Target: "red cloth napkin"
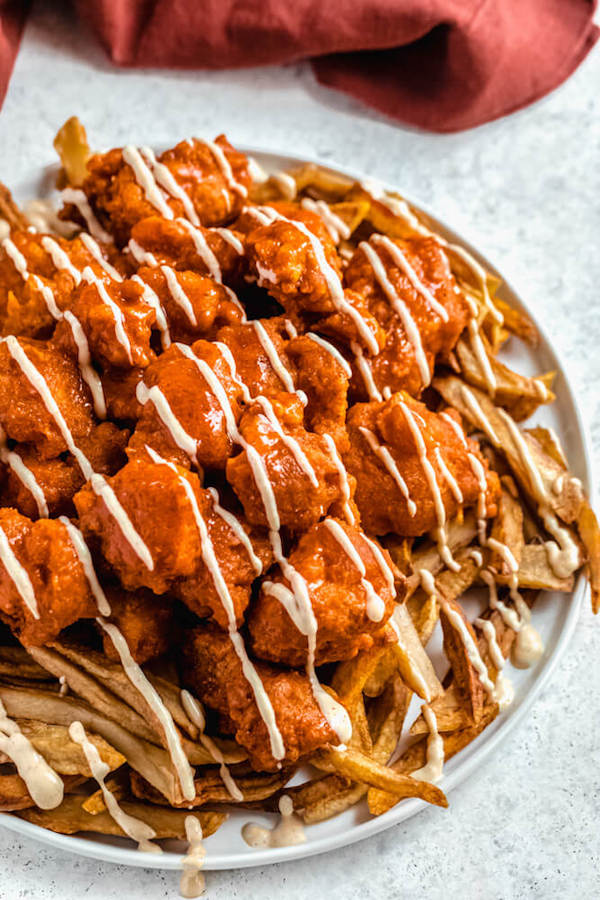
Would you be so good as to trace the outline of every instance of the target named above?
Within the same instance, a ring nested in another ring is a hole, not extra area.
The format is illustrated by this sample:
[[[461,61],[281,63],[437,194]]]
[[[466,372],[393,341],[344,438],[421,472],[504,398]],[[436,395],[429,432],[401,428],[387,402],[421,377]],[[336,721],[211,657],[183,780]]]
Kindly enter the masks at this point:
[[[25,0],[0,0],[0,108],[4,99],[12,71],[29,5]]]
[[[591,23],[597,0],[73,0],[78,11],[98,35],[112,60],[119,65],[189,68],[224,68],[283,63],[310,57],[319,82],[345,92],[395,118],[433,131],[453,131],[471,127],[518,109],[552,90],[574,71],[598,38],[598,29]],[[0,88],[4,70],[0,64]]]

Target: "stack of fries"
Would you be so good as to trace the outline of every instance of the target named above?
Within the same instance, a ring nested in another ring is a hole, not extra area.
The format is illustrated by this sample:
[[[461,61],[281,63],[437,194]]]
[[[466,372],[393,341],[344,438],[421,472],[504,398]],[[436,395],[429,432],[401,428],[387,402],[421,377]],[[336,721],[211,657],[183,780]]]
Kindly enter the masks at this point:
[[[330,818],[365,799],[371,815],[380,816],[404,798],[416,797],[445,808],[445,793],[430,780],[433,737],[429,712],[434,713],[439,751],[447,761],[469,744],[497,717],[503,705],[501,668],[519,638],[510,624],[510,610],[533,607],[540,591],[572,593],[576,572],[557,573],[546,545],[559,527],[578,552],[577,569],[585,569],[590,581],[594,613],[600,607],[600,535],[594,514],[552,431],[541,427],[516,427],[552,398],[552,372],[531,378],[510,370],[497,355],[511,337],[535,346],[538,336],[531,320],[496,296],[498,281],[439,235],[460,288],[476,310],[484,363],[466,334],[458,341],[449,364],[436,368],[426,404],[435,411],[456,410],[502,482],[501,499],[487,537],[483,537],[475,510],[463,511],[447,525],[447,541],[457,566],[445,565],[434,537],[411,538],[390,534],[380,539],[407,580],[407,597],[392,617],[396,638],[332,666],[326,684],[350,714],[353,736],[345,746],[326,746],[301,763],[272,772],[252,771],[245,750],[225,734],[204,735],[183,704],[175,653],[144,666],[144,672],[171,714],[194,772],[195,798],[183,797],[163,727],[122,667],[74,633],[42,647],[20,647],[11,641],[0,648],[0,701],[7,715],[64,782],[65,798],[55,810],[38,808],[8,753],[0,752],[0,809],[59,833],[125,834],[107,809],[105,793],[92,777],[88,758],[68,731],[72,722],[81,722],[107,771],[104,784],[127,813],[149,824],[158,838],[185,838],[185,817],[195,809],[206,837],[220,827],[233,803],[215,756],[215,748],[242,795],[237,806],[276,812],[282,793],[292,798],[294,810],[307,825]],[[386,194],[311,164],[278,176],[254,182],[249,200],[262,206],[281,200],[293,181],[295,197],[324,208],[345,226],[336,245],[342,260],[375,231],[395,239],[435,233],[427,218],[410,210],[399,195]],[[62,164],[61,185],[81,185],[90,151],[79,121],[71,119],[56,138]],[[486,588],[493,602],[474,623],[467,620],[460,601],[471,587]],[[439,620],[448,668],[441,681],[425,651]],[[4,188],[0,193],[0,215],[14,228],[23,228],[25,218]],[[414,722],[405,721],[414,694],[425,706]],[[400,736],[408,729],[412,739],[398,756]],[[479,671],[473,644],[486,669]]]

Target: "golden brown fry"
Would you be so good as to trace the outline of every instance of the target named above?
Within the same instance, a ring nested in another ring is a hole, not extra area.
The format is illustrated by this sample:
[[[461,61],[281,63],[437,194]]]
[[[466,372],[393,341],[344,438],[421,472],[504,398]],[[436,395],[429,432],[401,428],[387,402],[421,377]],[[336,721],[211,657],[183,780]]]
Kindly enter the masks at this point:
[[[237,774],[234,767],[231,773],[246,802],[257,802],[270,797],[285,786],[294,773],[293,769],[287,768],[275,773],[259,773],[247,770],[242,774]],[[195,779],[196,797],[191,801],[182,799],[176,803],[170,803],[174,807],[187,808],[191,806],[196,807],[214,803],[235,803],[224,784],[218,769],[211,767],[202,769]],[[131,789],[134,796],[158,804],[167,804],[165,797],[136,772],[131,772]]]
[[[33,746],[57,773],[67,775],[83,775],[87,777],[92,777],[87,760],[80,745],[70,739],[67,726],[57,725],[50,725],[45,722],[27,719],[16,719],[17,723],[23,733],[29,740]],[[116,769],[125,762],[125,757],[111,746],[99,735],[92,733],[88,733],[87,737],[96,748],[102,761],[109,766],[110,771]]]
[[[15,772],[0,775],[0,811],[5,812],[12,812],[29,808],[35,806],[33,799],[30,796],[25,783],[21,777]],[[65,793],[69,793],[78,787],[87,778],[79,776],[64,776],[63,779]]]
[[[92,832],[111,835],[126,836],[111,816],[105,811],[92,816],[81,806],[80,797],[66,797],[62,804],[54,810],[43,811],[36,809],[25,810],[19,813],[19,817],[49,830],[64,834],[74,834],[78,832]],[[167,809],[137,802],[122,801],[121,806],[126,813],[140,819],[154,829],[157,839],[168,838],[184,840],[186,836],[185,827],[185,818],[188,813],[184,810]],[[200,812],[195,814],[199,818],[204,836],[208,837],[222,825],[226,818],[225,814],[214,812]]]
[[[490,534],[490,554],[489,565],[500,575],[510,579],[512,571],[511,566],[512,560],[507,559],[505,551],[500,553],[497,548],[499,544],[508,548],[518,566],[521,560],[524,545],[523,526],[523,513],[521,505],[507,490],[503,489],[498,504],[498,513],[492,523]]]
[[[596,516],[586,500],[580,511],[577,524],[580,537],[586,549],[587,557],[587,571],[590,583],[592,609],[595,614],[600,610],[600,530]]]
[[[523,588],[555,591],[567,593],[573,591],[574,581],[573,575],[563,578],[556,575],[552,569],[548,560],[548,556],[545,546],[539,543],[526,544],[523,548],[518,576],[519,587]]]
[[[400,774],[392,768],[379,764],[374,760],[354,750],[341,751],[335,748],[318,753],[313,759],[313,763],[321,768],[341,774],[356,781],[393,793],[399,799],[406,797],[418,797],[437,806],[447,807],[447,801],[442,791],[433,785],[413,779],[408,776]]]
[[[91,815],[96,815],[106,810],[106,806],[103,791],[100,788],[88,796],[81,804],[83,809]],[[105,785],[110,792],[119,802],[129,796],[128,788],[123,781],[116,778],[112,775],[108,775],[105,780]]]
[[[493,395],[496,403],[510,411],[516,421],[521,421],[532,415],[539,406],[553,401],[555,396],[550,389],[553,377],[553,373],[535,378],[519,374],[495,358],[484,341],[484,349],[495,380],[495,390]],[[488,393],[486,374],[480,361],[468,340],[463,337],[458,341],[455,351],[460,364],[461,373],[468,383]]]
[[[478,674],[473,665],[461,634],[456,628],[443,606],[440,611],[440,619],[442,627],[444,651],[450,663],[454,680],[466,706],[470,720],[469,724],[477,724],[481,716],[485,701],[485,692]],[[449,605],[455,613],[459,615],[465,627],[471,634],[475,643],[477,638],[460,605],[455,601],[450,601]]]
[[[353,659],[339,663],[336,668],[331,682],[331,686],[341,700],[348,708],[362,692],[366,683],[373,673],[382,658],[386,658],[390,652],[390,645],[382,645],[359,653]]]
[[[398,632],[398,640],[394,648],[398,661],[398,667],[407,687],[423,699],[429,702],[444,691],[436,675],[431,662],[424,650],[419,636],[406,606],[402,605],[397,607],[394,614],[393,620]]]
[[[87,162],[91,155],[85,129],[78,117],[72,116],[61,127],[54,138],[53,145],[60,158],[67,184],[72,187],[80,187],[87,174]]]
[[[172,803],[182,800],[180,785],[170,757],[163,749],[132,734],[116,722],[98,713],[86,703],[69,697],[61,697],[48,691],[34,690],[0,685],[0,698],[11,718],[26,718],[42,720],[50,724],[68,725],[77,720],[81,721],[86,730],[100,735],[113,747],[126,758],[130,766],[145,778]]]
[[[539,335],[535,326],[526,313],[510,305],[499,297],[495,297],[494,302],[499,312],[503,315],[504,323],[504,327],[511,333],[518,337],[530,346],[535,347],[539,345]]]
[[[444,743],[444,756],[447,761],[474,740],[493,720],[498,713],[497,705],[486,706],[477,725],[448,734],[442,735]],[[414,772],[425,764],[427,749],[427,737],[422,737],[410,746],[391,767],[395,772],[402,773]],[[368,804],[371,814],[377,816],[384,813],[395,805],[402,797],[372,788],[368,793]]]
[[[445,568],[436,578],[436,592],[450,603],[460,597],[474,582],[480,569],[478,558],[473,558],[468,547],[453,555],[461,570],[457,572]],[[437,597],[431,597],[422,590],[409,599],[407,606],[410,613],[423,646],[427,645],[438,619],[439,613],[439,602]],[[486,555],[483,551],[482,556],[485,565]]]
[[[386,544],[394,561],[407,576],[407,600],[420,586],[419,570],[424,569],[435,575],[444,568],[437,544],[431,541],[429,544],[410,554],[409,559],[411,569],[409,573],[403,568],[393,545]],[[472,511],[468,511],[461,520],[455,519],[449,523],[447,530],[447,541],[453,555],[459,550],[470,544],[477,533],[476,517]]]
[[[16,677],[29,679],[33,681],[47,682],[53,680],[53,676],[49,672],[34,661],[25,648],[18,646],[9,646],[5,647],[0,647],[0,676],[5,677]]]

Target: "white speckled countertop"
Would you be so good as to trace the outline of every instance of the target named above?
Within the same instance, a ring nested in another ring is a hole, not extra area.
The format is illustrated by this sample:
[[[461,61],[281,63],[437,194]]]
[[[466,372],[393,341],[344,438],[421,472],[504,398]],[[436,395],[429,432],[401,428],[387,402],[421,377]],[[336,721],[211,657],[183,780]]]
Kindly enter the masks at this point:
[[[53,161],[52,138],[63,120],[76,112],[85,123],[93,145],[108,147],[126,140],[162,144],[195,133],[211,137],[224,129],[233,143],[262,145],[352,166],[403,187],[476,240],[499,262],[540,317],[569,368],[593,435],[596,473],[600,472],[600,57],[597,49],[565,86],[532,108],[471,132],[443,137],[406,130],[316,85],[307,65],[223,73],[169,73],[114,70],[85,34],[47,4],[31,18],[0,119],[0,177],[9,184]],[[432,809],[361,844],[305,861],[260,869],[208,874],[208,898],[257,898],[353,900],[375,898],[465,898],[469,900],[576,897],[583,900],[600,897],[600,626],[585,609],[567,655],[535,705],[530,719],[513,733],[481,770],[452,794],[449,812]],[[59,853],[0,828],[0,898],[43,900],[153,900],[178,897],[176,873],[118,867]]]

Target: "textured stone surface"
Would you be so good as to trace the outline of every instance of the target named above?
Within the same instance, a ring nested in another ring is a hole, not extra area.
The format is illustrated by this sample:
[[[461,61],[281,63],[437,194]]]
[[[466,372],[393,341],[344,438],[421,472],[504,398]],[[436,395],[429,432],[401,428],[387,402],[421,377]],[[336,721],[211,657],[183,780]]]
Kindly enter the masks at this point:
[[[441,137],[409,131],[317,86],[305,65],[229,73],[117,72],[66,16],[38,9],[30,24],[0,120],[0,177],[11,184],[53,161],[51,139],[64,118],[77,112],[84,120],[93,144],[107,147],[125,140],[160,144],[195,133],[211,136],[225,129],[231,141],[308,154],[355,167],[406,188],[480,243],[504,267],[543,322],[569,370],[593,434],[596,470],[600,471],[600,304],[597,299],[600,282],[600,54],[596,51],[564,87],[532,108],[506,119],[464,134]],[[598,822],[600,815],[600,631],[586,608],[569,651],[526,721],[472,779],[452,793],[450,811],[430,810],[357,846],[294,864],[207,876],[209,898],[280,897],[289,900],[326,896],[331,900],[379,898],[540,898],[575,897],[586,900],[600,896]],[[121,868],[58,853],[0,828],[0,898],[46,900],[152,900],[178,896],[176,873]]]

